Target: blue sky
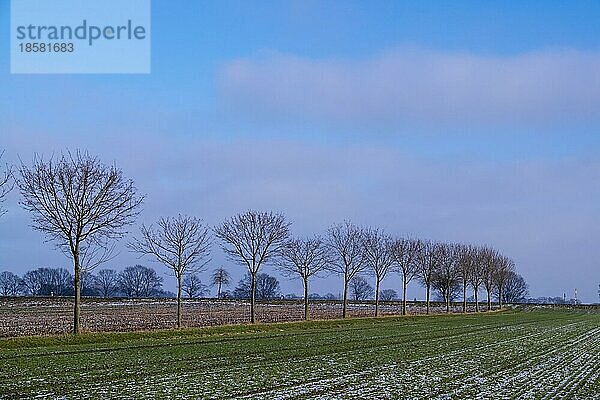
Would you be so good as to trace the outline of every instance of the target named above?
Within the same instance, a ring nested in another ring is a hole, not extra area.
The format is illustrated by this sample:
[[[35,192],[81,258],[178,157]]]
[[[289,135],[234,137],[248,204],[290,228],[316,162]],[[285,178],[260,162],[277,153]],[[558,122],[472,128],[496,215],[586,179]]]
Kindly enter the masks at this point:
[[[599,270],[593,258],[599,232],[598,179],[600,175],[600,31],[598,2],[506,2],[229,1],[152,1],[152,73],[148,75],[9,75],[9,1],[0,0],[0,143],[10,161],[29,160],[35,151],[46,154],[82,147],[123,168],[149,196],[141,221],[150,222],[157,216],[184,212],[200,216],[210,224],[247,207],[279,209],[294,219],[297,235],[321,231],[329,224],[348,217],[365,224],[377,224],[394,234],[414,234],[433,239],[490,243],[513,257],[530,283],[532,295],[561,295],[577,287],[586,300],[595,301]],[[0,266],[18,272],[44,264],[63,265],[67,261],[27,227],[28,219],[18,207],[15,193],[6,204],[10,212],[0,222]],[[124,251],[114,267],[121,268],[137,260]],[[338,281],[332,278],[314,289],[322,291]],[[285,282],[285,290],[299,290],[297,283]],[[215,247],[214,263],[225,262]],[[393,277],[386,286],[399,288]],[[573,272],[564,277],[565,267]]]

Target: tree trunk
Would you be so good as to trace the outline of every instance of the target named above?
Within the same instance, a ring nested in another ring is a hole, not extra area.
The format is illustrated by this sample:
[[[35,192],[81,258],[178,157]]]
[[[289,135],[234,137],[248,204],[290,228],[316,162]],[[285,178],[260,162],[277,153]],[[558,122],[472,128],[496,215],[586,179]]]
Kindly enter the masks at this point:
[[[74,259],[74,315],[73,334],[80,334],[80,312],[81,290],[81,271],[79,259],[79,253],[76,249],[73,255]]]
[[[376,279],[376,285],[375,304],[375,316],[376,318],[379,314],[379,296],[380,280],[378,279]]]
[[[342,317],[345,318],[346,318],[347,308],[347,303],[348,287],[349,283],[348,279],[345,279],[344,287],[343,302],[343,313]]]
[[[499,309],[502,309],[502,288],[503,287],[499,286]]]
[[[467,305],[467,296],[466,298],[467,292],[467,281],[463,281],[463,313],[466,313]]]
[[[446,291],[446,313],[449,313],[450,311],[450,288],[447,288]]]
[[[251,323],[255,323],[255,301],[256,281],[256,273],[252,273],[254,274],[251,274],[252,279],[251,280]]]
[[[222,283],[220,282],[219,281],[218,288],[218,292],[217,299],[220,299],[221,297],[221,287]]]
[[[178,276],[178,282],[177,303],[177,328],[181,328],[182,316],[182,303],[181,305],[182,299],[181,301],[182,295],[182,276],[180,273]]]
[[[308,287],[308,280],[306,277],[304,280],[304,319],[307,320],[309,319],[309,306]]]
[[[405,276],[403,279],[403,302],[402,311],[402,315],[406,315],[406,311],[407,301],[406,297],[407,287],[407,282]]]
[[[478,287],[474,287],[474,293],[475,303],[476,313],[480,312],[479,311],[478,293]]]
[[[430,312],[430,287],[429,283],[426,287],[426,314],[428,315]]]
[[[486,288],[487,294],[487,307],[488,307],[487,311],[491,311],[491,288]]]

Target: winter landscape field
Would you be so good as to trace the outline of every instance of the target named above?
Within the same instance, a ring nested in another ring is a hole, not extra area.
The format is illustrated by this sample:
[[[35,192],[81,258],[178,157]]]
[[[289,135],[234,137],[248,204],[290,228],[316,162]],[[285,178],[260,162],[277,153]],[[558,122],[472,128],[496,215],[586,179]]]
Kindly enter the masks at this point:
[[[253,325],[244,325],[134,333],[94,333],[77,336],[24,337],[0,340],[0,398],[194,398],[277,399],[296,398],[329,399],[333,398],[480,399],[593,399],[600,398],[600,313],[596,310],[549,310],[532,308],[481,314],[392,317]]]
[[[176,300],[171,298],[132,299],[122,298],[84,298],[82,302],[82,329],[87,332],[100,332],[168,329],[176,326]],[[0,297],[0,338],[7,337],[71,333],[72,328],[72,315],[73,299],[68,297]],[[187,327],[200,327],[249,323],[250,301],[244,300],[184,299],[183,323]],[[259,322],[267,323],[300,321],[304,317],[302,300],[259,301],[257,308],[257,317]],[[340,301],[320,301],[312,301],[310,313],[313,319],[334,319],[342,317],[342,306]],[[348,309],[348,317],[373,317],[374,307],[373,301],[349,302]],[[398,301],[387,301],[380,306],[380,315],[400,315],[402,308],[402,303]],[[425,302],[409,302],[407,308],[409,314],[426,314]],[[431,313],[442,313],[445,309],[441,302],[431,302]],[[461,310],[462,303],[453,303],[451,310],[456,313]],[[474,311],[474,304],[469,304],[467,310]],[[485,310],[486,306],[481,304],[481,310]]]

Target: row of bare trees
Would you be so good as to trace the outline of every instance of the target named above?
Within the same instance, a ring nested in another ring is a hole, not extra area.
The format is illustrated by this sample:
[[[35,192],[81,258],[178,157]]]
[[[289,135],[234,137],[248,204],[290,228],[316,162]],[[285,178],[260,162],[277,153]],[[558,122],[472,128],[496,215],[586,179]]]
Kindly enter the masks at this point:
[[[504,290],[507,284],[515,279],[516,275],[514,262],[490,247],[481,247],[468,245],[441,243],[409,238],[393,238],[378,228],[364,228],[347,221],[329,228],[324,239],[317,237],[305,239],[292,239],[283,247],[276,265],[288,275],[295,275],[301,278],[304,284],[305,302],[305,317],[308,317],[308,286],[310,277],[322,273],[333,272],[343,277],[343,318],[347,315],[348,288],[353,279],[360,274],[368,274],[374,278],[375,290],[375,316],[379,315],[380,289],[382,281],[392,273],[400,274],[402,289],[402,312],[405,316],[407,309],[407,287],[415,279],[426,289],[426,312],[430,313],[430,300],[432,288],[440,293],[448,311],[458,288],[462,285],[463,312],[467,311],[467,291],[470,287],[474,294],[476,311],[480,312],[478,294],[481,288],[485,288],[487,295],[487,309],[490,310],[492,293],[496,291],[501,306],[505,297]]]
[[[304,287],[305,319],[309,317],[309,282],[315,277],[330,273],[338,274],[343,280],[343,317],[347,316],[348,290],[350,282],[360,274],[367,273],[375,278],[375,315],[379,315],[380,284],[392,272],[399,272],[402,278],[403,296],[403,314],[406,314],[406,288],[416,277],[426,289],[428,313],[431,288],[442,292],[448,310],[456,283],[462,281],[465,312],[467,287],[472,286],[476,298],[481,285],[488,291],[488,310],[491,306],[491,292],[495,287],[501,295],[508,276],[514,272],[514,263],[493,249],[431,242],[407,238],[393,238],[378,228],[364,228],[347,221],[331,226],[323,237],[291,238],[290,223],[281,213],[248,211],[236,215],[213,227],[206,226],[200,219],[183,215],[161,219],[154,225],[142,225],[139,234],[128,243],[129,249],[166,266],[177,280],[177,327],[182,325],[182,286],[187,276],[204,270],[209,260],[214,236],[229,259],[247,269],[250,279],[251,322],[255,322],[256,279],[263,265],[275,266],[286,275],[301,278]],[[124,238],[127,229],[138,217],[145,196],[139,194],[132,180],[125,178],[121,170],[83,152],[75,152],[46,160],[36,156],[30,166],[22,162],[14,179],[21,195],[20,205],[32,215],[33,228],[41,232],[72,260],[74,275],[74,334],[80,331],[81,274],[112,258],[115,241]],[[0,181],[0,202],[11,188],[11,170]]]

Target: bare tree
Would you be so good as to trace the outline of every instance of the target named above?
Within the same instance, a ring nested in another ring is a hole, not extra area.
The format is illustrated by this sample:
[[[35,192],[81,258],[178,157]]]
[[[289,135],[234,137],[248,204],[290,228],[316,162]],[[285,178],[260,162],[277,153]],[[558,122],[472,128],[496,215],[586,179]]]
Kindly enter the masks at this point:
[[[119,284],[120,290],[129,298],[150,297],[159,293],[162,287],[163,278],[159,276],[154,269],[140,265],[137,265],[125,268],[119,275]]]
[[[330,269],[334,272],[342,276],[344,281],[343,304],[343,318],[346,318],[348,297],[348,288],[350,280],[366,268],[365,260],[362,241],[363,230],[359,227],[348,221],[344,221],[343,223],[334,225],[328,230],[327,245],[331,255],[331,260]]]
[[[457,247],[457,258],[458,256],[457,265],[458,271],[462,285],[463,309],[463,313],[466,313],[467,309],[467,289],[473,275],[476,271],[476,265],[477,260],[476,253],[477,249],[472,246],[462,245]]]
[[[182,282],[184,275],[202,271],[208,262],[211,242],[209,228],[203,225],[201,219],[180,215],[176,218],[162,218],[158,221],[157,227],[141,225],[141,239],[134,238],[129,247],[142,255],[147,255],[167,267],[176,278],[178,287],[177,296],[177,327],[181,328],[182,314]]]
[[[8,166],[0,176],[0,216],[5,215],[6,211],[2,206],[5,199],[9,192],[13,189],[14,185],[14,181],[12,179],[12,168]],[[4,155],[4,151],[0,151],[0,161]]]
[[[527,284],[524,278],[520,275],[513,271],[512,270],[509,274],[504,286],[502,293],[502,297],[504,302],[510,303],[522,301],[524,300],[528,293],[528,289]],[[497,295],[500,296],[499,292]]]
[[[217,298],[220,299],[221,297],[221,293],[222,287],[230,285],[231,281],[231,277],[228,271],[222,267],[214,270],[211,276],[211,283],[213,286],[217,286],[218,289],[217,294]]]
[[[457,290],[459,276],[457,246],[450,244],[439,244],[437,254],[437,264],[433,271],[432,278],[432,284],[440,293],[445,303],[446,311],[448,314],[450,311],[450,304]]]
[[[197,274],[186,274],[182,282],[182,286],[183,290],[187,295],[189,299],[193,298],[200,297],[204,296],[207,292],[207,288],[205,284],[203,284],[200,278]]]
[[[486,290],[487,296],[487,310],[490,311],[492,306],[491,305],[492,291],[495,285],[495,281],[494,280],[497,266],[497,262],[499,255],[497,251],[488,247],[486,247],[481,250],[482,274],[482,282]]]
[[[32,296],[38,296],[42,295],[45,286],[50,279],[49,276],[49,269],[45,268],[39,268],[27,271],[23,276],[22,281],[25,288],[26,293]]]
[[[72,294],[73,290],[73,278],[69,271],[63,268],[52,268],[42,267],[27,272],[23,277],[23,283],[30,294],[34,296],[60,296]]]
[[[474,247],[471,254],[472,260],[470,275],[469,280],[474,292],[475,308],[476,312],[480,312],[479,305],[479,300],[478,296],[480,288],[484,282],[485,272],[484,261],[485,253],[484,248]]]
[[[395,264],[402,277],[403,295],[402,314],[406,315],[407,300],[406,295],[408,285],[413,278],[419,274],[419,266],[418,262],[419,258],[423,256],[424,244],[421,240],[402,238],[392,242],[391,249]]]
[[[496,260],[496,267],[494,270],[493,277],[494,283],[498,292],[499,309],[502,309],[503,299],[503,290],[512,274],[514,273],[515,269],[515,265],[513,261],[507,257],[503,256],[499,256]]]
[[[425,242],[417,260],[419,278],[422,285],[426,287],[426,313],[429,314],[430,310],[430,296],[433,274],[439,263],[440,252],[442,247],[441,243]]]
[[[54,268],[50,270],[50,280],[48,290],[51,295],[61,296],[65,296],[71,294],[73,290],[73,277],[69,271],[63,268]]]
[[[380,296],[382,301],[391,301],[397,298],[397,294],[395,290],[391,289],[385,289],[381,291],[381,295]]]
[[[216,237],[221,240],[221,247],[230,259],[238,264],[246,266],[251,276],[251,323],[255,322],[256,277],[261,266],[277,259],[288,238],[290,224],[281,213],[248,211],[233,217],[214,229]]]
[[[113,296],[118,290],[119,284],[119,275],[116,270],[110,269],[102,269],[98,271],[95,277],[95,286],[100,294],[104,298]]]
[[[133,181],[125,179],[121,171],[115,166],[104,165],[96,157],[80,152],[45,161],[41,158],[35,158],[31,167],[21,163],[20,170],[20,178],[16,181],[22,197],[21,206],[32,214],[33,228],[44,233],[48,239],[54,241],[61,250],[72,258],[74,267],[74,283],[75,297],[73,331],[76,335],[80,331],[81,261],[81,250],[92,245],[106,248],[110,240],[122,238],[125,233],[124,228],[135,221],[144,198],[138,196]]]
[[[328,254],[327,249],[322,240],[318,237],[303,239],[293,239],[287,242],[282,249],[281,256],[278,263],[278,267],[284,276],[293,277],[299,276],[302,279],[304,291],[304,319],[309,320],[309,279],[325,271],[328,265]]]
[[[266,273],[258,273],[255,280],[256,286],[255,298],[259,300],[263,300],[279,298],[281,297],[280,286],[279,281],[274,277]],[[248,271],[238,283],[238,285],[233,292],[233,297],[243,299],[247,299],[251,297],[252,281],[252,276]]]
[[[350,284],[350,289],[352,297],[355,301],[366,300],[373,297],[374,292],[373,287],[368,283],[366,279],[361,276],[355,276],[351,279]]]
[[[362,240],[365,263],[371,274],[375,276],[376,280],[375,293],[375,316],[379,316],[379,307],[380,285],[383,280],[392,269],[394,262],[394,258],[391,249],[392,242],[391,238],[378,228],[368,228],[364,230]]]
[[[5,272],[0,273],[0,296],[16,296],[19,292],[20,286],[21,288],[22,282],[18,275],[8,271],[3,271]]]

